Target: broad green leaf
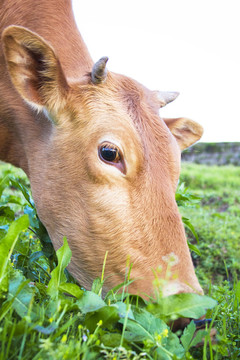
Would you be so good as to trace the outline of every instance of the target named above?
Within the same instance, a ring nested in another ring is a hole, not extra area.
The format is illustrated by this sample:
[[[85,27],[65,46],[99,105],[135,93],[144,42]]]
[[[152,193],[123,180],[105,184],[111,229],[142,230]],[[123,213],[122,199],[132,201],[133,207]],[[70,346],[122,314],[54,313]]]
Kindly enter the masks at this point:
[[[189,325],[185,328],[183,334],[180,339],[183,346],[186,352],[189,350],[190,346],[194,333],[196,329],[196,326],[192,320]]]
[[[143,299],[141,296],[137,295],[130,295],[129,298],[129,302],[131,305],[135,305],[138,309],[138,307],[143,308],[145,308],[148,303],[147,300]]]
[[[0,293],[3,291],[7,291],[8,282],[7,278],[7,274],[6,269],[7,271],[8,262],[18,238],[19,234],[29,226],[29,220],[27,215],[23,215],[23,216],[13,222],[10,226],[8,232],[5,237],[0,240]]]
[[[4,203],[7,204],[12,204],[21,205],[19,206],[23,207],[25,203],[23,199],[18,195],[19,196],[15,195],[7,195],[5,196],[4,197]]]
[[[46,327],[38,325],[35,326],[34,329],[41,333],[46,334],[44,335],[49,335],[55,331],[58,327],[57,323],[53,322],[48,326]]]
[[[82,297],[85,292],[77,285],[72,283],[62,283],[61,285],[60,283],[59,289],[60,291],[65,292],[79,299]]]
[[[192,244],[188,241],[187,241],[189,249],[194,252],[199,256],[201,256],[201,253],[197,246],[196,246]]]
[[[178,187],[175,196],[176,201],[178,206],[181,206],[186,207],[190,205],[194,204],[199,201],[201,198],[201,197],[194,195],[190,192],[189,192],[188,188],[185,188],[185,184],[183,183],[181,183]],[[197,199],[198,201],[196,201]]]
[[[14,258],[15,256],[18,260],[19,259],[19,255],[24,255],[24,257],[27,257],[29,253],[29,247],[30,245],[28,241],[24,242],[23,243],[19,237],[16,243],[15,242],[14,251]]]
[[[66,282],[66,277],[64,273],[64,269],[66,268],[69,263],[71,259],[71,255],[72,253],[68,245],[66,238],[64,236],[63,241],[63,246],[57,250],[56,255],[57,253],[58,264],[56,268],[51,272],[51,279],[48,285],[48,289],[47,292],[50,297],[54,299],[58,298],[59,288],[60,284]]]
[[[100,277],[96,277],[98,278],[94,279],[94,282],[93,280],[91,291],[97,294],[99,294],[99,293],[101,290],[103,285],[101,280]]]
[[[30,226],[35,229],[38,229],[39,224],[38,220],[36,216],[36,212],[35,208],[29,207],[31,206],[26,205],[24,208],[24,213],[28,215],[29,216]]]
[[[205,330],[198,330],[195,337],[193,339],[191,343],[189,348],[196,346],[198,344],[203,341],[204,337],[206,336],[208,332]]]
[[[50,320],[50,318],[54,318],[59,311],[59,306],[60,302],[59,299],[55,298],[52,298],[48,301],[45,311],[46,318],[47,316]]]
[[[47,257],[50,261],[50,265],[53,270],[53,266],[57,263],[57,257],[50,238],[44,226],[39,219],[36,213],[35,209],[31,209],[29,206],[25,207],[24,212],[28,214],[30,219],[30,224],[33,231],[36,234],[40,241],[42,246],[42,253],[43,251],[45,257]]]
[[[18,314],[19,316],[23,317],[27,315],[29,310],[29,307],[35,292],[33,288],[29,287],[28,282],[29,284],[29,280],[25,280],[27,279],[18,271],[14,271],[14,272],[11,277],[9,283],[8,300],[12,300],[13,298],[13,303],[12,305],[15,310]]]
[[[166,360],[178,359],[182,359],[183,355],[184,355],[185,351],[181,344],[180,345],[179,339],[175,333],[169,332],[168,336],[165,338],[163,338],[162,343],[158,345],[156,352],[158,355],[157,359]]]
[[[197,241],[198,244],[199,242],[199,240],[198,235],[195,230],[194,226],[193,226],[188,218],[184,217],[182,217],[182,220],[185,225],[189,228],[196,239]]]
[[[181,200],[182,201],[189,201],[189,197],[185,195],[178,193],[176,193],[175,196],[175,198],[177,202]]]
[[[37,230],[37,234],[43,245],[45,244],[47,245],[51,245],[53,247],[51,240],[48,234],[46,229],[37,216],[38,225]]]
[[[94,311],[106,306],[106,304],[101,298],[101,297],[94,293],[90,291],[85,291],[80,299],[76,301],[76,304],[79,308],[81,312],[86,314],[86,313]]]
[[[8,221],[13,221],[15,219],[15,215],[13,210],[8,206],[0,206],[0,219],[4,218]],[[3,222],[1,219],[1,224],[3,224]]]
[[[155,333],[160,333],[164,330],[168,328],[167,326],[161,319],[157,318],[150,313],[143,309],[135,309],[135,311],[133,312],[135,320],[131,319],[127,320],[126,330],[124,337],[127,341],[131,341],[140,342],[144,340],[149,339],[154,342],[154,337]],[[125,319],[120,319],[119,322],[123,324]]]
[[[0,308],[0,323],[2,320],[10,310],[12,308],[12,304],[14,300],[14,297],[12,300],[8,300],[3,303]]]
[[[175,319],[179,317],[184,317],[198,319],[206,313],[206,309],[211,309],[218,304],[217,302],[211,298],[207,296],[202,296],[197,294],[191,293],[182,293],[180,294],[172,295],[168,297],[162,298],[159,303],[155,304],[149,304],[146,309],[157,316],[164,316],[170,319]]]
[[[19,337],[23,336],[23,335],[26,330],[26,321],[25,319],[21,319],[21,320],[14,324],[14,335],[15,337]]]
[[[29,264],[30,264],[36,261],[41,257],[45,255],[44,254],[43,251],[37,251],[33,253],[32,253],[29,258]]]
[[[118,347],[120,345],[121,341],[121,334],[119,333],[107,333],[103,335],[102,335],[100,339],[101,339],[101,343],[105,344],[104,345],[104,346],[111,347]],[[123,342],[123,346],[125,346],[128,344],[124,343]]]
[[[173,354],[177,356],[182,357],[184,353],[184,349],[180,344],[178,337],[170,331],[169,327],[164,323],[161,319],[157,318],[150,313],[143,309],[135,309],[134,314],[135,320],[128,319],[127,321],[126,330],[124,334],[124,338],[129,342],[142,342],[147,340],[151,342],[153,347],[156,351],[159,359],[169,360],[173,358]],[[124,319],[120,319],[119,322],[123,323]],[[166,335],[164,336],[164,332]]]
[[[118,313],[120,318],[125,318],[127,315],[129,319],[133,319],[134,321],[134,315],[132,309],[128,309],[128,305],[125,303],[120,301],[112,305],[113,306],[117,308],[118,309]]]
[[[9,175],[6,176],[2,179],[0,181],[0,197],[1,197],[3,190],[9,185],[10,179]]]
[[[90,332],[94,332],[94,331],[99,323],[101,322],[103,328],[111,327],[114,323],[115,325],[119,319],[118,310],[113,306],[105,306],[95,311],[87,313],[85,319],[85,323]]]
[[[5,237],[9,228],[9,226],[7,225],[0,225],[0,242],[1,240],[1,239]],[[1,219],[0,217],[0,221],[1,223]]]
[[[11,178],[11,182],[13,186],[20,190],[25,198],[32,208],[34,208],[34,203],[30,195],[29,190],[21,181],[13,179],[14,178]]]

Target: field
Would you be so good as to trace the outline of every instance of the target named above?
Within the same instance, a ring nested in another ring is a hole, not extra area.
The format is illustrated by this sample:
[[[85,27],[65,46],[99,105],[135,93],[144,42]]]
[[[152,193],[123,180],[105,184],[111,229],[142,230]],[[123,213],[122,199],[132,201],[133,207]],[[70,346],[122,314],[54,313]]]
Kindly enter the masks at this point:
[[[62,249],[55,253],[44,228],[37,218],[34,206],[30,196],[28,180],[22,172],[5,164],[0,164],[0,330],[0,360],[11,359],[54,359],[176,359],[240,359],[240,353],[240,240],[240,168],[232,166],[218,167],[183,163],[180,183],[176,196],[186,227],[189,242],[197,274],[207,296],[203,297],[194,294],[178,295],[163,299],[159,294],[157,302],[147,302],[142,299],[127,295],[127,286],[130,280],[130,274],[126,274],[125,283],[109,292],[105,298],[101,298],[101,290],[104,279],[104,265],[101,278],[95,280],[91,291],[82,290],[64,269],[70,261],[71,253],[65,238]],[[168,325],[170,320],[182,317],[198,318],[207,312],[206,317],[214,320],[204,328],[196,331],[196,324],[192,321],[184,331],[173,333]],[[160,287],[162,282],[156,277],[156,285]],[[218,333],[212,338],[213,327]]]
[[[201,250],[202,256],[194,259],[197,266],[197,271],[202,283],[207,287],[210,279],[212,284],[221,285],[225,279],[232,282],[236,275],[240,273],[240,224],[239,220],[240,214],[240,167],[228,166],[219,167],[213,166],[196,165],[184,163],[182,170],[181,180],[195,194],[200,196],[201,200],[195,207],[184,208],[183,214],[191,219],[199,238],[199,249]]]

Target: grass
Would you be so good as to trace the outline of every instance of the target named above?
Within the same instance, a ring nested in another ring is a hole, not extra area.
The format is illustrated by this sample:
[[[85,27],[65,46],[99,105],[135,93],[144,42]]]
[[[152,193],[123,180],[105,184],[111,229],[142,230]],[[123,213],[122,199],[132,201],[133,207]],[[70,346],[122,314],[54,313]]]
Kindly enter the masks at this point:
[[[135,359],[238,359],[240,355],[240,317],[239,304],[240,300],[239,263],[240,256],[238,215],[240,210],[239,195],[240,170],[236,167],[211,167],[183,164],[181,180],[186,184],[180,187],[177,194],[177,200],[186,223],[193,258],[196,265],[196,271],[206,294],[217,300],[218,305],[208,297],[198,297],[193,294],[175,296],[164,299],[160,297],[157,302],[147,302],[140,298],[121,293],[123,286],[117,286],[102,299],[101,290],[104,279],[104,270],[101,278],[94,280],[91,291],[82,290],[64,269],[70,261],[71,252],[65,239],[57,254],[53,250],[46,232],[37,217],[34,206],[30,197],[28,181],[22,171],[3,163],[0,167],[0,349],[0,360],[14,359]],[[171,310],[175,318],[188,317],[197,301],[199,302],[195,315],[198,319],[208,308],[206,316],[215,319],[214,326],[218,331],[216,343],[212,342],[209,328],[200,330],[195,334],[196,326],[193,321],[183,332],[173,333],[168,325],[170,319],[167,308]],[[204,337],[204,345],[198,348],[194,347]],[[126,276],[125,289],[130,280]],[[192,194],[197,194],[202,200],[198,200]]]
[[[194,225],[199,238],[199,246],[202,256],[198,258],[193,254],[199,275],[203,284],[207,284],[210,278],[214,284],[221,284],[223,280],[233,280],[236,276],[240,274],[240,248],[239,244],[240,238],[240,224],[239,220],[240,212],[240,168],[232,166],[224,167],[184,164],[182,170],[181,181],[185,182],[186,186],[189,186],[194,193],[201,197],[201,201],[193,207],[184,208],[182,212],[184,216],[189,217]]]
[[[198,247],[201,253],[201,257],[196,256],[196,254],[192,253],[198,278],[205,291],[218,300],[219,306],[219,312],[216,319],[215,325],[218,331],[218,344],[214,347],[219,353],[219,358],[237,359],[240,358],[240,314],[239,304],[240,284],[238,280],[240,276],[240,224],[239,220],[240,210],[240,168],[233,166],[225,166],[221,167],[215,166],[197,165],[188,163],[184,163],[182,167],[181,178],[185,185],[190,187],[192,192],[202,198],[198,204],[180,209],[183,215],[190,218],[198,235],[199,241]],[[194,244],[196,241],[191,233],[187,230],[188,236]]]

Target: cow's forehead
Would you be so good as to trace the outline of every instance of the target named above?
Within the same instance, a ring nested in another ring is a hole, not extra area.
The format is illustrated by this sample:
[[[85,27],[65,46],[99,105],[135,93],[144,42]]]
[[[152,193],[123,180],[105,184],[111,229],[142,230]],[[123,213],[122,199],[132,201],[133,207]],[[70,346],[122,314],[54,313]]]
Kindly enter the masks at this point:
[[[134,125],[142,137],[145,142],[153,141],[156,146],[156,140],[165,139],[168,143],[171,135],[167,127],[164,122],[159,115],[159,104],[155,94],[151,91],[145,87],[134,80],[126,77],[121,76],[121,82],[120,88],[122,89],[119,93],[124,106]],[[123,87],[121,88],[121,84]]]
[[[74,109],[82,115],[79,117],[80,121],[88,118],[97,131],[104,131],[104,129],[115,131],[117,127],[125,132],[125,136],[129,135],[138,136],[144,146],[151,147],[153,142],[155,147],[157,146],[156,140],[157,138],[162,142],[169,143],[169,136],[172,137],[165,124],[159,116],[159,107],[158,102],[153,92],[146,88],[135,80],[119,74],[109,73],[106,82],[100,85],[89,84],[77,87],[74,93]],[[75,99],[79,99],[79,105],[77,100]]]

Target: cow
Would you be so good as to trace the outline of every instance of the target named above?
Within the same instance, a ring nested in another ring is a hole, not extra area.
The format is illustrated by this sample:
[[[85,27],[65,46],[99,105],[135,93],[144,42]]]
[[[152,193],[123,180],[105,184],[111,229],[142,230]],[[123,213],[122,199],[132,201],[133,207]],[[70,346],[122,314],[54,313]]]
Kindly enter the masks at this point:
[[[76,26],[70,0],[40,0],[36,1],[28,0],[1,0],[0,15],[1,46],[0,61],[0,159],[23,169],[29,178],[33,197],[40,220],[46,227],[55,249],[60,248],[64,235],[68,240],[73,256],[68,270],[85,289],[91,289],[92,281],[101,274],[104,255],[108,252],[105,272],[104,293],[125,279],[127,258],[132,264],[131,277],[136,280],[129,286],[130,293],[154,295],[154,273],[164,279],[171,263],[172,276],[163,286],[163,295],[185,292],[203,293],[195,273],[187,243],[183,224],[175,199],[175,193],[179,178],[181,151],[199,140],[202,134],[202,127],[192,120],[185,118],[162,119],[159,114],[159,109],[175,99],[179,93],[152,91],[131,78],[107,71],[107,56],[94,63]]]

